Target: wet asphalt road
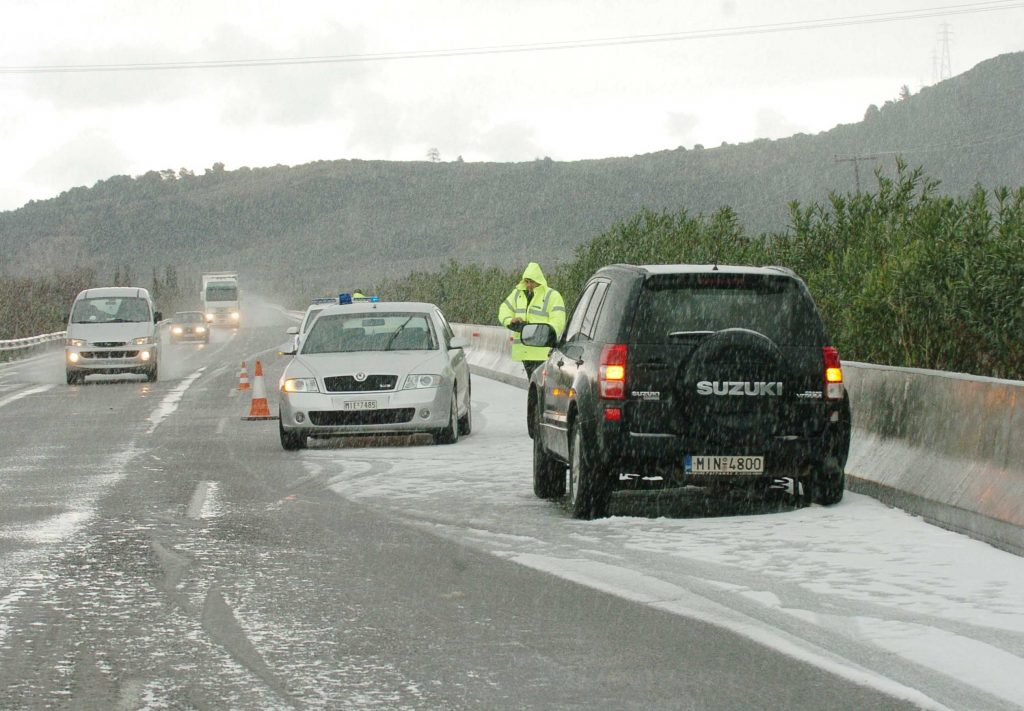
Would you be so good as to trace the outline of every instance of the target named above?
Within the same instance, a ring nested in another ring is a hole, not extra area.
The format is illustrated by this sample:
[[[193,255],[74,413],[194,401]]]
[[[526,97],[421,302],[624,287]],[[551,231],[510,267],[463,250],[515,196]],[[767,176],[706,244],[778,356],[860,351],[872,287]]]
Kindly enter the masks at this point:
[[[278,446],[275,422],[243,422],[248,400],[233,394],[239,361],[261,352],[271,392],[286,360],[272,354],[287,322],[220,335],[209,348],[186,346],[165,352],[159,383],[124,380],[69,387],[62,383],[59,358],[3,374],[1,399],[47,383],[54,386],[0,406],[0,702],[0,708],[369,708],[466,709],[579,708],[642,709],[893,709],[901,703],[719,629],[626,601],[460,546],[344,500]],[[186,391],[182,384],[204,367]]]

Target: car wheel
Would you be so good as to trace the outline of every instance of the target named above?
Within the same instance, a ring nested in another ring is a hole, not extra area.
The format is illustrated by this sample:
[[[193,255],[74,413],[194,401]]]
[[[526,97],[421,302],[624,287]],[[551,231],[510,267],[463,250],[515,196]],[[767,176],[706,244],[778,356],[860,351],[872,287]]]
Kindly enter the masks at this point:
[[[448,424],[445,428],[435,435],[435,444],[453,444],[458,441],[460,432],[458,424],[457,401],[457,388],[453,385],[450,401],[451,401]]]
[[[285,430],[282,423],[282,419],[279,411],[279,432],[281,444],[283,449],[289,451],[293,451],[306,448],[307,444],[307,435],[300,430],[297,431]]]
[[[566,466],[545,451],[541,441],[539,418],[535,417],[533,424],[533,488],[535,496],[542,499],[552,499],[564,497],[566,491]]]
[[[582,519],[599,518],[606,516],[610,493],[605,473],[602,468],[594,463],[593,459],[584,442],[581,425],[574,421],[571,431],[569,478],[569,487],[566,505],[573,517]]]
[[[834,458],[829,458],[818,472],[813,491],[813,501],[825,506],[834,505],[842,500],[845,488],[845,473]]]
[[[458,420],[459,435],[469,435],[472,431],[472,406],[471,385],[467,387],[467,410],[465,415]]]
[[[146,372],[146,377],[148,382],[156,382],[158,378],[158,364],[154,363],[152,367]]]

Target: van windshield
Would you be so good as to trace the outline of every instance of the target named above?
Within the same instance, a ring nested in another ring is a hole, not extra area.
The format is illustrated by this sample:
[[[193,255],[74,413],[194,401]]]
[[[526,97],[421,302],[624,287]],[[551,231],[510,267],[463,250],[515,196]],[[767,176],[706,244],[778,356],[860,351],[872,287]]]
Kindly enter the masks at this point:
[[[71,316],[71,323],[88,323],[93,324],[135,322],[148,322],[152,318],[147,300],[136,297],[108,297],[106,298],[88,298],[79,300],[75,303]]]

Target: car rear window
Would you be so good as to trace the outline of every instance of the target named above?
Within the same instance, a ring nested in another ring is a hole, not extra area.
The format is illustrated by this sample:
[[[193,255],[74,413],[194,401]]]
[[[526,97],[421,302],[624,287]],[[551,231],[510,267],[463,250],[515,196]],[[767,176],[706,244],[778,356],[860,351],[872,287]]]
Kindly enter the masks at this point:
[[[645,281],[633,323],[635,343],[673,343],[684,337],[686,333],[713,332],[728,328],[746,328],[763,334],[780,346],[822,346],[825,340],[824,330],[813,303],[798,281],[790,278],[757,274],[678,274],[652,276]]]

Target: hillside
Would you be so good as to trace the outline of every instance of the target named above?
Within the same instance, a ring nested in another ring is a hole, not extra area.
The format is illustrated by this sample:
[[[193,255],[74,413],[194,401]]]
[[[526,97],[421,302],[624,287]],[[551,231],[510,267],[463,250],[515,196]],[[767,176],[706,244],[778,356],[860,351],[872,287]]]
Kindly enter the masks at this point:
[[[529,258],[551,263],[571,257],[573,249],[641,208],[707,214],[724,205],[732,206],[750,234],[786,229],[788,201],[821,201],[831,191],[854,191],[854,162],[836,159],[857,156],[861,186],[872,186],[875,166],[891,173],[897,153],[942,182],[942,191],[961,196],[977,183],[988,187],[1024,185],[1024,52],[989,59],[969,71],[905,99],[868,110],[863,121],[816,134],[705,149],[675,149],[640,156],[571,162],[540,160],[515,164],[399,162],[345,160],[227,171],[219,165],[196,176],[156,170],[139,177],[117,176],[0,214],[0,253],[5,255],[1,269],[44,273],[73,264],[96,267],[101,275],[129,262],[139,279],[173,264],[186,277],[204,269],[237,268],[256,290],[299,300],[312,293],[363,284],[368,287],[416,269],[430,269],[450,259],[515,267]]]

